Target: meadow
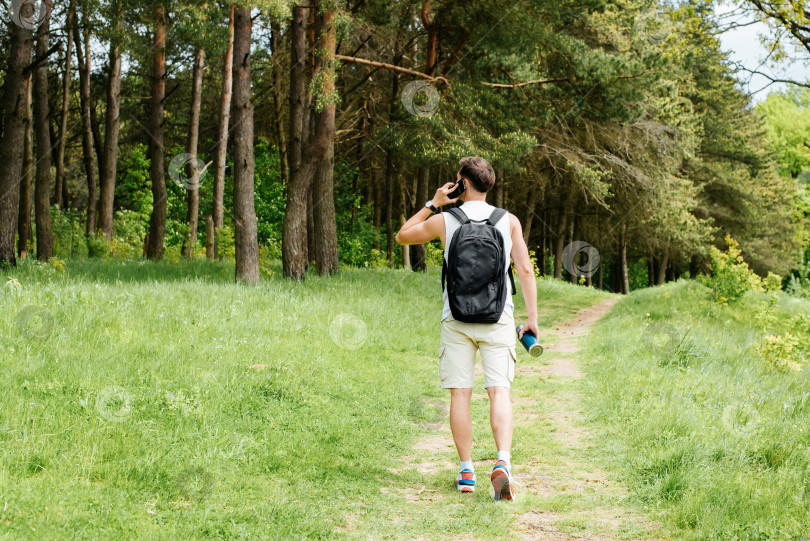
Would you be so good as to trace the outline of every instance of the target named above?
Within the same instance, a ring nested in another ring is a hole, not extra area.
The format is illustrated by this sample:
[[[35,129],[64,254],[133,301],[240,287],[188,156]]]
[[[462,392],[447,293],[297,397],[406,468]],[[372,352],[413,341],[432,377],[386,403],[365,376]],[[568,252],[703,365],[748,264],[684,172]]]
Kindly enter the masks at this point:
[[[668,525],[673,539],[810,539],[810,380],[806,366],[777,370],[762,355],[763,336],[790,334],[796,341],[792,357],[808,359],[810,348],[810,302],[781,294],[749,293],[736,303],[715,304],[709,289],[695,282],[683,280],[664,286],[638,291],[623,300],[598,324],[585,353],[588,390],[586,408],[590,422],[602,428],[602,446],[613,470],[632,488],[637,502]]]
[[[492,501],[484,487],[464,504],[417,506],[388,487],[415,483],[454,499],[454,469],[426,475],[409,469],[403,460],[447,413],[434,406],[447,398],[437,379],[440,297],[439,269],[422,274],[404,270],[346,269],[334,277],[308,276],[304,283],[286,282],[272,267],[258,286],[235,284],[232,265],[201,261],[168,264],[141,261],[55,260],[48,265],[25,261],[3,277],[0,363],[4,375],[0,406],[0,537],[16,539],[201,539],[446,538],[471,534],[482,539],[518,537],[510,528],[518,515],[538,503],[530,499],[511,507]],[[765,304],[771,308],[759,320],[778,327],[795,324],[808,310],[807,302],[780,295],[774,304],[765,294],[750,294],[735,306],[716,305],[702,284],[681,281],[624,297],[586,341],[583,413],[597,436],[590,457],[631,488],[627,505],[660,521],[669,538],[800,539],[806,532],[810,439],[806,424],[810,395],[806,371],[772,372],[750,350],[763,331],[749,320]],[[540,327],[548,328],[608,294],[552,280],[539,280]],[[541,423],[516,431],[514,460],[517,465],[551,445]],[[475,461],[495,458],[484,401],[474,403]],[[515,380],[516,394],[549,393],[542,384],[524,388]],[[525,313],[519,293],[515,298],[518,320]],[[520,363],[534,362],[519,348]],[[810,329],[795,330],[805,341]]]

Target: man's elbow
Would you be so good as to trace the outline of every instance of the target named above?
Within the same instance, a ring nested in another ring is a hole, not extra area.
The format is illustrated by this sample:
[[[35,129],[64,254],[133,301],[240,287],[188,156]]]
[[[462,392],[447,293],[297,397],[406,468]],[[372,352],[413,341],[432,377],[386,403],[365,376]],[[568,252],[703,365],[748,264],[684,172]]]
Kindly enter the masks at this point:
[[[529,276],[534,277],[534,270],[530,262],[524,264],[516,265],[516,271],[519,276]]]

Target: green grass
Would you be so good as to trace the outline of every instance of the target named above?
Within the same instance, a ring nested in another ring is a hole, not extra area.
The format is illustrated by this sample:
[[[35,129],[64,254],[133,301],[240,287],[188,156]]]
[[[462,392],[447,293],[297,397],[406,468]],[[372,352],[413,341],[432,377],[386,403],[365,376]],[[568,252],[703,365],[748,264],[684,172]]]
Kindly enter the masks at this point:
[[[806,356],[810,351],[810,328],[802,314],[810,314],[810,303],[780,294],[769,318],[760,319],[769,297],[765,294],[749,294],[737,304],[725,306],[713,303],[708,289],[694,282],[683,281],[638,292],[621,301],[598,325],[587,343],[587,409],[591,423],[603,427],[602,447],[612,462],[612,467],[633,490],[636,501],[664,523],[671,539],[808,539],[810,529],[810,371],[780,373],[767,368],[755,345],[765,331],[781,334],[788,330],[800,339],[800,348]]]
[[[439,272],[348,270],[328,279],[311,276],[301,285],[279,279],[278,267],[256,287],[234,284],[232,266],[205,262],[167,264],[69,260],[64,271],[28,261],[6,272],[1,290],[3,338],[0,344],[3,390],[0,400],[0,536],[15,538],[80,539],[320,538],[361,537],[384,538],[444,537],[469,532],[486,538],[506,536],[514,511],[491,501],[483,490],[467,503],[419,509],[400,495],[380,490],[406,481],[450,491],[453,471],[424,476],[414,471],[392,473],[419,437],[431,432],[423,426],[442,415],[427,403],[447,396],[439,387],[436,358],[441,304]],[[601,295],[591,290],[540,280],[541,325],[564,319]],[[494,453],[484,404],[476,404],[477,459]],[[543,437],[530,430],[516,434],[516,463]],[[525,312],[517,295],[518,318]]]

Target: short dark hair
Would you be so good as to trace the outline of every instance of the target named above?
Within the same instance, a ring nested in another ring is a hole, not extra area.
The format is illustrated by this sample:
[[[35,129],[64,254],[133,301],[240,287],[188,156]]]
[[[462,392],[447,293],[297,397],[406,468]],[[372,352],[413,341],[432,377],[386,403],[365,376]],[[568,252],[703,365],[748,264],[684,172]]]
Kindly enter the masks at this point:
[[[495,173],[493,168],[484,158],[478,157],[464,157],[459,162],[460,168],[459,172],[462,177],[468,179],[476,190],[485,193],[491,189],[495,182]]]

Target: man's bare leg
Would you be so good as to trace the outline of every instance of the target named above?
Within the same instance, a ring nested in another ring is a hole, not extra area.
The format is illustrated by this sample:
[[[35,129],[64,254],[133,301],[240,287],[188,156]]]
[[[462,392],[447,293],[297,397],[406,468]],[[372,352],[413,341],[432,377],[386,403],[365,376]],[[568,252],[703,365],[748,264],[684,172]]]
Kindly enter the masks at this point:
[[[501,386],[492,386],[486,388],[490,402],[490,422],[497,449],[499,451],[511,452],[513,432],[513,413],[510,388]]]
[[[464,462],[471,461],[472,439],[472,423],[470,405],[472,393],[472,388],[451,388],[450,420],[450,424],[453,437],[459,456],[460,460]]]

